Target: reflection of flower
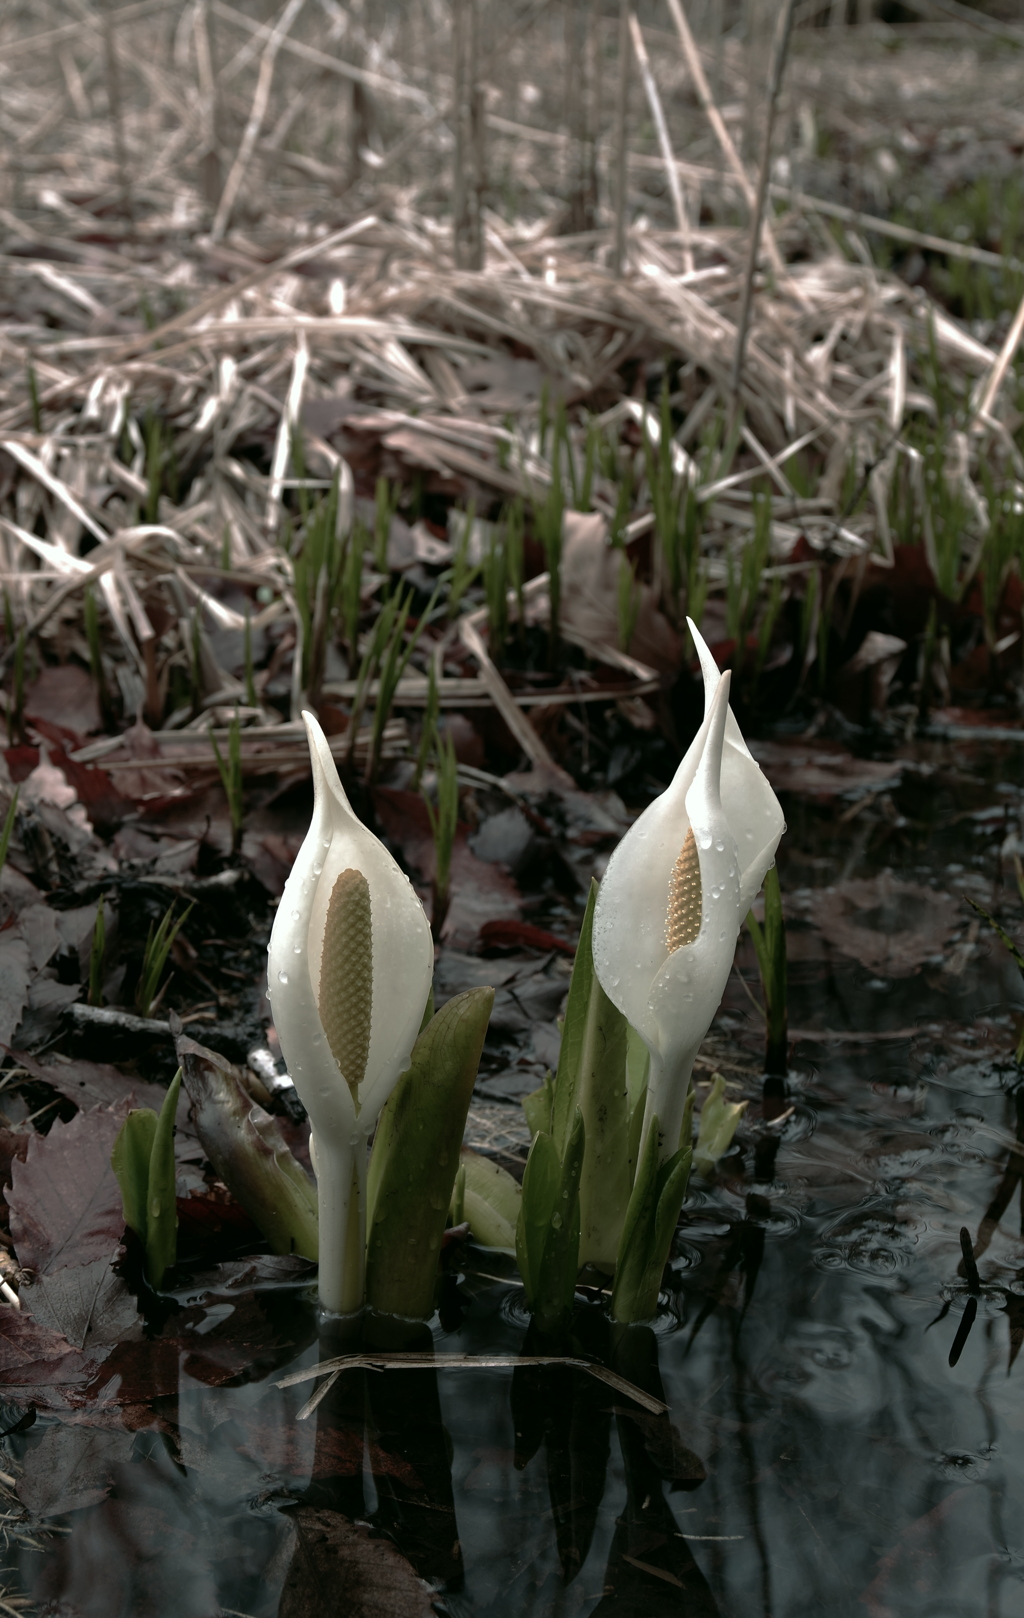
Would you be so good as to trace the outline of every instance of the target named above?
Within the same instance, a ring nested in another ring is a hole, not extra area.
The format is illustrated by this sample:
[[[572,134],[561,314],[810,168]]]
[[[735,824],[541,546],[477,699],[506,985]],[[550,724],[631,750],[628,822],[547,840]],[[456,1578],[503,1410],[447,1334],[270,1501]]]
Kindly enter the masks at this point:
[[[325,1307],[340,1313],[361,1304],[366,1142],[377,1116],[409,1061],[431,984],[433,955],[429,924],[411,884],[383,845],[356,817],[343,790],[328,744],[314,716],[305,712],[314,783],[314,816],[281,897],[269,945],[268,978],[276,1028],[290,1075],[310,1117],[315,1144],[320,1224],[320,1295]]]
[[[740,926],[773,858],[784,827],[781,806],[746,745],[728,703],[729,675],[722,676],[694,624],[689,625],[701,659],[705,688],[705,719],[668,788],[639,818],[612,854],[597,900],[593,938],[594,965],[602,988],[642,1037],[651,1054],[644,1137],[654,1115],[659,1121],[659,1155],[664,1161],[677,1151],[687,1088],[694,1058],[721,1000],[732,963]]]

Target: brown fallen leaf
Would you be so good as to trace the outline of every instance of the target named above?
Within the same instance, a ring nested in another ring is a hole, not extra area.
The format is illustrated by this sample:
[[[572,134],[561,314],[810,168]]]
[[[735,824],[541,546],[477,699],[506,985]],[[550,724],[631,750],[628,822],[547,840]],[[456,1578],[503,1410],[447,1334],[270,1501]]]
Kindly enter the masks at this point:
[[[287,1514],[294,1526],[295,1540],[291,1563],[283,1589],[277,1618],[334,1618],[341,1612],[348,1618],[429,1618],[433,1611],[428,1591],[407,1561],[387,1539],[372,1539],[366,1527],[355,1524],[339,1513],[301,1506]]]
[[[42,1063],[19,1051],[10,1051],[15,1061],[33,1077],[49,1085],[83,1110],[99,1105],[107,1108],[127,1104],[159,1111],[167,1092],[162,1086],[123,1073],[112,1065],[76,1059],[72,1061],[54,1060]],[[183,1113],[187,1111],[187,1102],[178,1109]]]
[[[567,637],[580,636],[590,647],[606,646],[614,650],[619,647],[619,625],[620,569],[628,564],[622,551],[609,546],[607,521],[601,514],[569,511],[564,514],[561,571],[561,626]],[[636,584],[637,616],[627,652],[659,673],[675,673],[680,666],[681,650],[678,635],[657,606],[657,593],[649,584]]]
[[[832,946],[878,975],[893,978],[908,977],[941,952],[962,918],[958,898],[896,877],[885,871],[874,878],[852,879],[810,894],[807,911],[822,935]]]
[[[510,874],[497,865],[477,858],[468,846],[468,828],[460,823],[457,827],[451,867],[451,903],[444,926],[444,941],[451,947],[461,949],[474,947],[483,924],[495,920],[511,919],[519,915],[521,900],[517,885]],[[423,799],[416,793],[379,787],[374,793],[374,802],[385,836],[400,849],[405,861],[430,882],[435,868],[434,845]]]
[[[12,1184],[6,1195],[11,1211],[11,1232],[20,1265],[43,1274],[68,1265],[88,1264],[97,1259],[109,1260],[115,1253],[124,1231],[122,1196],[110,1165],[110,1155],[125,1112],[98,1108],[78,1114],[69,1123],[55,1122],[47,1135],[37,1135],[31,1139],[24,1162],[15,1159],[12,1165]]]
[[[792,792],[800,796],[825,801],[847,794],[863,793],[897,785],[905,768],[901,761],[890,762],[857,758],[839,744],[816,738],[809,741],[797,738],[791,741],[754,739],[749,742],[751,752],[777,791]]]
[[[25,693],[24,710],[26,719],[48,721],[74,734],[80,746],[89,734],[102,728],[97,688],[93,677],[79,665],[66,663],[42,668],[38,677]]]

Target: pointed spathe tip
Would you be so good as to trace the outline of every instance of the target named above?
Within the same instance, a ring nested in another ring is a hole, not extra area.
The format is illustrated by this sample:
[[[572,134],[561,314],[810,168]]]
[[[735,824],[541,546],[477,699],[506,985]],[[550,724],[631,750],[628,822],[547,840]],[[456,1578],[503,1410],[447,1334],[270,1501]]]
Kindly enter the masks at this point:
[[[705,718],[709,710],[714,694],[722,677],[717,664],[707,644],[693,619],[687,616],[686,621],[701,664],[705,697]]]
[[[346,807],[350,807],[339,777],[336,763],[327,738],[314,711],[305,707],[300,713],[306,730],[310,752],[315,798],[326,790]]]

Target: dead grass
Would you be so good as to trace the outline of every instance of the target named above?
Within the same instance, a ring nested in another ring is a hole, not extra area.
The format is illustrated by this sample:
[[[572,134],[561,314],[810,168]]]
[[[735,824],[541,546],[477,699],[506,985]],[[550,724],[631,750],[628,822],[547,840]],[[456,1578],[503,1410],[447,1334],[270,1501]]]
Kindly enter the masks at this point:
[[[54,8],[24,6],[5,21],[5,116],[12,152],[1,222],[8,317],[0,341],[0,564],[8,607],[6,718],[16,738],[21,688],[38,663],[80,658],[102,677],[112,727],[145,717],[155,763],[197,764],[236,713],[244,724],[243,767],[300,763],[312,635],[340,644],[314,697],[352,706],[359,669],[344,664],[341,595],[299,565],[334,480],[338,558],[362,545],[358,653],[398,572],[417,584],[447,565],[434,622],[395,698],[398,710],[427,702],[426,661],[436,659],[441,705],[496,702],[534,764],[548,760],[535,728],[515,715],[537,692],[509,691],[478,635],[486,616],[472,587],[459,642],[443,608],[456,554],[436,520],[446,507],[475,510],[474,565],[490,541],[478,522],[522,502],[528,523],[557,475],[566,503],[596,512],[594,568],[609,532],[671,632],[698,603],[722,629],[769,641],[787,599],[805,601],[799,658],[811,669],[839,582],[892,563],[897,542],[918,540],[943,591],[958,600],[981,570],[1016,571],[1020,544],[1003,519],[1024,493],[1015,355],[1021,323],[1007,308],[975,330],[871,258],[863,208],[885,208],[919,153],[942,149],[957,107],[979,152],[1017,139],[1019,50],[982,32],[962,37],[944,23],[909,30],[798,29],[782,115],[775,202],[755,288],[739,396],[729,389],[745,264],[749,158],[730,159],[694,99],[668,14],[640,12],[679,162],[687,241],[673,229],[663,167],[638,84],[633,87],[627,268],[619,279],[608,269],[614,225],[606,209],[584,236],[561,235],[570,135],[557,125],[565,71],[548,15],[483,13],[491,182],[482,273],[456,269],[451,258],[444,33],[431,8],[410,7],[373,35],[371,16],[294,3],[269,21],[214,3],[127,7],[114,18],[114,77],[99,12],[81,4],[82,24],[47,26]],[[591,655],[618,698],[650,690],[665,673],[612,631],[606,594],[600,635],[572,599],[561,632]],[[711,91],[742,153],[757,133],[740,42],[701,40]],[[696,513],[696,557],[679,577],[657,502],[689,491]],[[974,242],[947,241],[942,254],[1013,289],[1017,263]],[[394,518],[375,554],[367,501],[382,476],[394,485],[411,528]],[[77,755],[131,768],[130,745],[114,734]],[[862,169],[853,191],[835,184],[835,155],[844,145]],[[406,723],[397,716],[382,731],[385,758],[408,748]],[[367,142],[346,169],[340,154],[359,117]],[[611,84],[615,29],[602,21],[599,54]],[[599,171],[607,170],[610,110],[595,126]],[[928,234],[903,225],[890,240],[923,251]],[[545,618],[544,578],[532,581],[531,614]],[[82,607],[90,596],[100,608],[91,641]],[[260,654],[240,675],[243,632]],[[362,671],[371,709],[377,669]],[[355,752],[370,750],[368,717]],[[802,190],[819,182],[821,208]]]

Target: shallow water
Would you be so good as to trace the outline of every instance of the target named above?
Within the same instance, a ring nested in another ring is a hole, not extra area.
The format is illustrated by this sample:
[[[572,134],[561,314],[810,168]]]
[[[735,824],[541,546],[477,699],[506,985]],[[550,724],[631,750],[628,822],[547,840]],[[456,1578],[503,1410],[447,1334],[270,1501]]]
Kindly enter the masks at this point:
[[[559,1367],[347,1372],[311,1418],[295,1419],[313,1384],[276,1388],[283,1374],[318,1362],[308,1283],[205,1294],[179,1339],[177,1370],[153,1416],[44,1419],[6,1443],[37,1501],[59,1506],[36,1550],[13,1543],[17,1586],[52,1613],[156,1618],[418,1611],[416,1587],[348,1541],[335,1574],[319,1573],[293,1505],[369,1523],[389,1537],[451,1615],[686,1614],[784,1618],[867,1613],[873,1618],[1016,1618],[1024,1613],[1024,1399],[1024,1256],[1020,1171],[1024,1169],[1024,1114],[1011,1055],[1024,994],[1016,967],[962,900],[1001,904],[1002,923],[1019,935],[1021,908],[1000,877],[999,849],[1020,835],[1024,749],[918,750],[896,788],[868,804],[787,800],[790,830],[779,862],[790,918],[791,1026],[797,1033],[788,1091],[762,1097],[756,1020],[739,982],[731,984],[710,1050],[751,1105],[737,1144],[712,1184],[692,1183],[657,1326],[611,1336],[598,1298],[580,1304],[577,1347],[668,1402],[669,1418],[655,1417],[583,1372]],[[509,1263],[476,1253],[449,1280],[430,1334],[438,1353],[537,1353]],[[218,1338],[244,1316],[254,1344],[249,1379],[218,1385]],[[965,1227],[980,1273],[974,1296],[959,1237]]]

